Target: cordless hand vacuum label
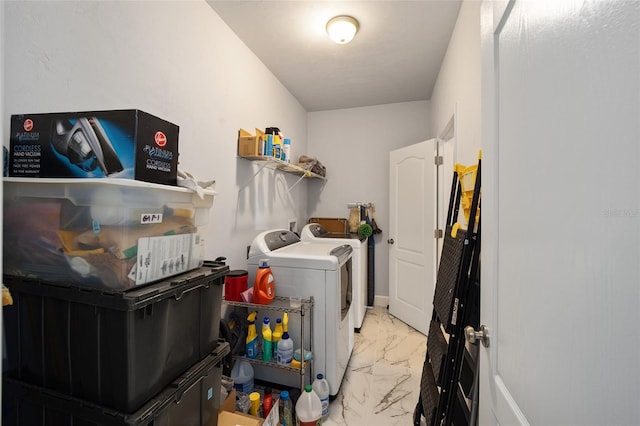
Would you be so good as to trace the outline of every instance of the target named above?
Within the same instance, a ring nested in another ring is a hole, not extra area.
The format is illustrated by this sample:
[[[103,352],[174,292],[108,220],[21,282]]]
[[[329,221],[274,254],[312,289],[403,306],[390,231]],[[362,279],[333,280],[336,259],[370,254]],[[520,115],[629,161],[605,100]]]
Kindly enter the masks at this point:
[[[42,153],[40,144],[37,143],[40,137],[40,133],[33,130],[34,124],[31,119],[26,119],[23,123],[22,128],[12,136],[18,142],[13,146],[12,153],[14,159],[11,171],[16,176],[26,176],[39,174],[41,163]]]
[[[166,136],[161,132],[156,132],[155,141],[158,146],[156,147],[148,145],[144,146],[144,152],[148,155],[148,159],[146,161],[146,169],[157,170],[167,172],[171,171],[173,156],[173,152],[160,148],[162,146],[166,145]]]

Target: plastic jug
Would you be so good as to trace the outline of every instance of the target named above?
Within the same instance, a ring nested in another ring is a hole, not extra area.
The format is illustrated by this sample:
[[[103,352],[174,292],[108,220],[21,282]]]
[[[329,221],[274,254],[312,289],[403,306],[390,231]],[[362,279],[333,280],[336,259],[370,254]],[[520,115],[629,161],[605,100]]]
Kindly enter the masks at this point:
[[[322,417],[322,407],[320,399],[313,389],[311,385],[306,385],[305,390],[300,396],[295,406],[297,425],[302,426],[315,426],[319,425]]]
[[[249,362],[244,360],[238,359],[234,365],[231,372],[231,377],[234,382],[234,388],[243,393],[248,394],[253,391],[254,385],[254,371],[252,366]]]
[[[278,344],[277,363],[283,365],[290,365],[293,358],[293,341],[289,336],[288,332],[284,332],[282,338]]]
[[[271,361],[273,352],[272,345],[272,332],[270,326],[270,320],[268,316],[263,318],[262,333],[263,342],[262,351],[262,361]]]
[[[267,259],[261,259],[259,268],[256,272],[256,276],[254,281],[253,298],[253,303],[266,305],[271,303],[275,295],[275,284],[273,275]]]
[[[322,419],[324,420],[328,418],[329,412],[329,401],[330,389],[328,381],[324,378],[323,374],[319,373],[316,377],[312,384],[312,387],[320,399],[322,407]]]

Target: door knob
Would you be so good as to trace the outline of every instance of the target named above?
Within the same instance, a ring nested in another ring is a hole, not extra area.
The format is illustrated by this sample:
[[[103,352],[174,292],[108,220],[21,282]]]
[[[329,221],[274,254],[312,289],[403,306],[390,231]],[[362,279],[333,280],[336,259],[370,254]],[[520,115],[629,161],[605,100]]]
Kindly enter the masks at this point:
[[[394,244],[394,239],[388,239],[388,244]]]
[[[464,330],[466,339],[469,343],[473,344],[480,341],[485,348],[488,348],[490,343],[489,330],[485,325],[480,326],[480,331],[476,331],[472,326],[467,326]]]

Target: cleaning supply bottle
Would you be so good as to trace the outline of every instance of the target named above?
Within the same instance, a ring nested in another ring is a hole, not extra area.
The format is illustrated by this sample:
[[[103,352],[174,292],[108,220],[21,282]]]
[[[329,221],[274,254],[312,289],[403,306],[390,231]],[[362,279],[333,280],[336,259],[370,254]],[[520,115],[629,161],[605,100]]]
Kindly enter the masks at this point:
[[[262,347],[262,361],[271,361],[273,352],[272,345],[272,332],[270,326],[270,320],[268,316],[265,316],[263,320],[262,331],[263,346]]]
[[[259,414],[260,402],[260,393],[258,392],[253,392],[249,394],[250,404],[249,414],[254,416],[258,416]]]
[[[293,416],[292,418],[293,406],[290,397],[289,392],[285,390],[280,393],[279,411],[280,425],[283,426],[293,426]]]
[[[290,158],[291,152],[291,141],[289,138],[285,138],[284,140],[282,160],[288,163],[292,162],[291,161],[291,156]]]
[[[304,391],[299,397],[295,407],[297,423],[300,426],[315,426],[319,425],[322,417],[322,407],[320,399],[313,389],[311,385],[306,385]]]
[[[270,387],[265,387],[264,393],[263,404],[263,417],[266,419],[270,412],[272,408],[273,401],[272,392],[272,388]]]
[[[286,311],[283,315],[282,321],[283,327],[283,333],[286,332],[288,332],[288,314]]]
[[[258,353],[257,340],[257,332],[255,322],[257,314],[257,311],[255,311],[250,313],[247,317],[249,323],[247,332],[246,343],[246,356],[249,358],[255,359]]]
[[[316,377],[312,384],[312,387],[320,399],[322,407],[322,419],[325,420],[328,418],[329,412],[329,401],[330,389],[328,381],[324,378],[323,374],[319,373]]]
[[[235,362],[231,372],[231,377],[234,383],[234,388],[243,393],[248,394],[253,391],[254,385],[254,371],[252,365],[247,361],[239,359]]]
[[[260,259],[260,265],[256,273],[253,292],[253,303],[260,304],[269,304],[272,302],[275,295],[275,284],[273,275],[267,259]]]
[[[289,336],[288,332],[284,332],[281,340],[278,345],[277,359],[277,363],[283,365],[290,365],[293,358],[293,347],[294,345],[292,340]]]
[[[273,156],[273,147],[274,137],[272,134],[268,134],[267,136],[266,151],[264,155],[269,156]]]
[[[281,317],[276,319],[276,324],[274,330],[272,334],[272,341],[273,355],[277,360],[277,348],[278,344],[282,337],[283,331],[282,321]]]

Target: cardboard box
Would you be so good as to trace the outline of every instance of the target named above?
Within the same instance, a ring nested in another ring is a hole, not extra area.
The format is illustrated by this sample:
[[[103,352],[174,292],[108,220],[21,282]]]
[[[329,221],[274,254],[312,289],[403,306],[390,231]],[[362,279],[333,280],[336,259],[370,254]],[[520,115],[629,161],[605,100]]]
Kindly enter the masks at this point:
[[[253,135],[247,131],[243,129],[239,129],[238,140],[238,156],[245,157],[263,156],[263,143],[265,135],[264,132],[257,128],[256,129],[256,135]]]
[[[245,414],[225,411],[221,411],[218,415],[218,426],[259,426],[263,425],[263,419]]]
[[[179,126],[139,110],[111,110],[107,111],[73,112],[12,115],[8,172],[10,177],[54,178],[92,178],[113,177],[138,180],[169,185],[177,185],[178,145]]]
[[[279,411],[277,408],[280,400],[274,394],[273,407],[266,419],[264,419],[240,412],[236,412],[236,390],[234,389],[228,396],[222,404],[218,416],[218,426],[280,426],[279,415]]]

